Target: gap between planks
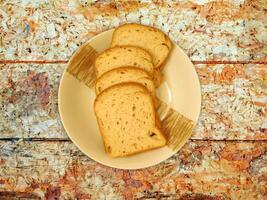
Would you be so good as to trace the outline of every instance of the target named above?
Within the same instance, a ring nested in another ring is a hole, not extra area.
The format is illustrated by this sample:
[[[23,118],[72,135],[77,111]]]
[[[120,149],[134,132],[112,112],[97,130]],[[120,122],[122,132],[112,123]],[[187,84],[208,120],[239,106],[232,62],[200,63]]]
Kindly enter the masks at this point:
[[[41,142],[39,141],[48,142],[73,142],[69,139],[51,138],[0,138],[0,141],[18,141],[35,142]],[[249,143],[256,142],[267,142],[267,140],[252,140],[232,139],[228,140],[226,139],[222,140],[224,139],[213,140],[215,139],[189,139],[189,141],[198,142],[198,141],[201,142],[201,141],[206,142],[227,142],[231,143],[240,142],[245,142]]]
[[[0,64],[64,64],[68,63],[68,60],[0,60]],[[224,61],[208,60],[206,61],[196,60],[191,62],[194,64],[267,64],[267,60],[265,61]]]

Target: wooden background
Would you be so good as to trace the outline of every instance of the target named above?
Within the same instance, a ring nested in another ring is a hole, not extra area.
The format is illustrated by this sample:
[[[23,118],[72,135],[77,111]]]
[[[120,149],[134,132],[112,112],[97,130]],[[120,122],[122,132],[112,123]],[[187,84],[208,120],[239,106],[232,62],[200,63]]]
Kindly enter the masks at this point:
[[[0,199],[117,199],[164,199],[195,200],[226,200],[230,199],[263,200],[267,198],[267,0],[262,0],[190,0],[126,1],[118,0],[110,1],[104,0],[94,1],[62,0],[57,1],[15,0],[0,0]],[[128,22],[135,22],[151,25],[161,29],[186,52],[193,62],[200,78],[203,101],[201,115],[193,137],[188,142],[177,154],[159,165],[142,170],[131,171],[114,169],[100,165],[81,153],[68,138],[61,124],[57,106],[57,96],[59,81],[68,60],[78,46],[98,33]]]

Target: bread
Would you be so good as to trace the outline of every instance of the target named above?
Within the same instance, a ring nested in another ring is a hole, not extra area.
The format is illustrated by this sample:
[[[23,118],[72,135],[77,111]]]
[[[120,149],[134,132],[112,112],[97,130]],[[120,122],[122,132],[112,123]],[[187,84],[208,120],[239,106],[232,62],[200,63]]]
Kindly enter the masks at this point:
[[[125,45],[134,45],[144,49],[150,53],[152,55],[153,61],[155,68],[160,68],[163,64],[167,57],[171,49],[171,42],[169,38],[161,31],[160,30],[153,27],[137,24],[125,24],[115,29],[113,36],[111,45],[112,47],[116,46]]]
[[[150,54],[144,50],[140,48],[132,46],[118,46],[120,47],[116,47],[108,49],[103,52],[96,58],[94,66],[95,66],[95,73],[97,78],[98,78],[103,74],[106,72],[119,67],[126,66],[132,66],[143,69],[144,70],[148,72],[151,77],[153,77],[153,73],[154,67],[152,62],[152,58]]]
[[[152,149],[164,146],[166,144],[166,140],[161,132],[156,125],[156,114],[152,99],[147,89],[143,86],[140,83],[128,83],[118,84],[110,87],[100,93],[97,97],[94,103],[94,108],[99,128],[103,138],[104,144],[107,154],[113,157],[118,157],[125,156]]]
[[[107,88],[111,86],[119,83],[132,82],[136,82],[141,84],[147,88],[147,89],[154,98],[155,94],[155,87],[153,82],[151,78],[147,72],[141,69],[134,67],[121,67],[109,71],[104,73],[96,82],[95,89],[97,95],[101,92]]]

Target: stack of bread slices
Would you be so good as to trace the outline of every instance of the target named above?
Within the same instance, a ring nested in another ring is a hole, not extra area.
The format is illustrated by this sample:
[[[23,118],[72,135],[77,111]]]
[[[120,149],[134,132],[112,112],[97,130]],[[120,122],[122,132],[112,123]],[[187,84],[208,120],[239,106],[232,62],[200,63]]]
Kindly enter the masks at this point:
[[[95,86],[96,96],[94,108],[97,120],[107,154],[113,157],[121,157],[137,153],[164,146],[166,143],[165,135],[160,131],[160,120],[158,120],[156,109],[157,103],[156,92],[156,88],[160,83],[161,71],[164,63],[171,49],[171,40],[161,31],[152,27],[136,24],[126,24],[119,27],[114,31],[112,39],[111,47],[103,52],[96,58],[94,67],[97,80]]]

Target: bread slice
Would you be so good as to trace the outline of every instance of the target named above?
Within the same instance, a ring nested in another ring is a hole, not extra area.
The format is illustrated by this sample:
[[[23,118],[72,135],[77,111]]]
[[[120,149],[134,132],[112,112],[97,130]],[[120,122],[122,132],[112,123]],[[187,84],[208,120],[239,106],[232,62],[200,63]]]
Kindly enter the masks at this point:
[[[155,97],[155,87],[153,82],[151,78],[147,72],[142,69],[139,68],[126,66],[127,67],[122,67],[114,69],[104,73],[99,79],[97,79],[95,86],[95,90],[97,95],[104,90],[109,87],[119,83],[132,82],[136,82],[145,86],[152,96]]]
[[[121,157],[156,148],[164,146],[166,144],[166,140],[161,132],[157,127],[156,122],[156,114],[152,99],[147,89],[143,85],[136,83],[129,83],[131,82],[114,85],[108,88],[98,95],[94,103],[94,108],[100,130],[104,143],[106,151],[111,157]]]
[[[154,67],[152,62],[152,58],[150,54],[144,50],[140,48],[132,46],[120,46],[108,49],[103,52],[96,58],[95,63],[95,69],[96,77],[98,78],[103,74],[106,72],[119,67],[126,66],[132,66],[143,69],[144,70],[148,72],[151,77],[153,77],[153,73]]]
[[[125,24],[115,29],[113,36],[111,45],[112,47],[116,46],[125,45],[134,45],[144,49],[150,53],[152,55],[153,61],[155,68],[160,68],[167,57],[171,49],[171,42],[167,35],[166,35],[161,31],[160,30],[153,27],[143,25],[139,24]]]

